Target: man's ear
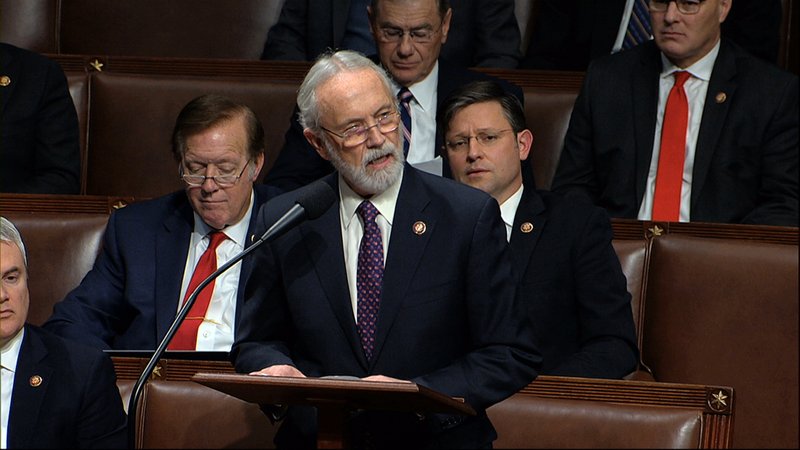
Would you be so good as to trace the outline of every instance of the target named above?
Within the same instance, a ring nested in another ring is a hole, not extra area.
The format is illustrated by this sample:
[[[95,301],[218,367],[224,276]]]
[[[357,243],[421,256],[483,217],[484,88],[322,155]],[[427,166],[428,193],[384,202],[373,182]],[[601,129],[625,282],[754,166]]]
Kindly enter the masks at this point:
[[[534,138],[532,133],[529,129],[525,129],[517,134],[517,142],[519,149],[519,156],[520,160],[524,160],[528,158],[533,142]]]
[[[328,153],[327,148],[322,140],[311,128],[306,128],[302,131],[305,137],[309,143],[317,152],[322,158],[329,161],[330,159]]]

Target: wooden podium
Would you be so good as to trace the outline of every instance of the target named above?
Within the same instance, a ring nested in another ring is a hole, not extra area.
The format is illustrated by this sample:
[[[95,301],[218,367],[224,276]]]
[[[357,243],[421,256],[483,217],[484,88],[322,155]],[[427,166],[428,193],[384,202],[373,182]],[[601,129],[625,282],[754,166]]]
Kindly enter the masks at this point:
[[[318,407],[318,448],[346,448],[345,422],[350,411],[355,409],[448,413],[452,414],[475,415],[473,408],[460,399],[454,398],[413,383],[364,381],[359,379],[270,377],[214,373],[196,373],[191,380],[249,402],[261,404],[308,405]]]

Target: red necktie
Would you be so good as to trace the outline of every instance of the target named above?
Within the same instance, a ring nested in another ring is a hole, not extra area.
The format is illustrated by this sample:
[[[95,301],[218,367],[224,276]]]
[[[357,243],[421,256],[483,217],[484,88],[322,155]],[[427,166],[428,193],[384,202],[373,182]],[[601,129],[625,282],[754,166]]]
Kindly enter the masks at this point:
[[[662,129],[661,142],[653,204],[652,220],[661,221],[678,221],[680,216],[681,189],[684,166],[688,117],[688,101],[683,86],[691,74],[684,71],[674,72],[675,82],[668,96]]]
[[[211,281],[201,292],[182,323],[168,347],[169,350],[195,350],[198,328],[203,321],[213,293],[215,282]],[[182,304],[184,304],[200,283],[217,269],[217,260],[216,253],[217,247],[228,237],[222,232],[216,231],[209,234],[209,245],[198,262],[191,279]]]

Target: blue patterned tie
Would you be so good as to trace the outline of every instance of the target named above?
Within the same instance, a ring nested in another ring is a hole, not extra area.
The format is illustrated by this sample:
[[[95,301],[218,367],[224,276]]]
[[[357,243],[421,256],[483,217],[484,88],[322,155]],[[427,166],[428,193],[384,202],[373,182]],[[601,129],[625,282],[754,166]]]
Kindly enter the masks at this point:
[[[398,93],[398,98],[401,105],[400,111],[402,124],[402,130],[404,138],[404,155],[407,157],[411,140],[411,132],[412,128],[411,115],[411,108],[410,103],[414,98],[413,94],[404,86]]]
[[[646,41],[652,36],[652,32],[649,13],[647,4],[645,0],[635,0],[628,25],[627,30],[622,47],[624,49],[628,49]]]
[[[364,352],[368,360],[372,359],[374,347],[374,338],[381,294],[384,263],[382,237],[381,231],[375,220],[379,213],[372,203],[365,200],[359,206],[356,211],[362,218],[364,223],[364,233],[359,248],[357,268],[357,326]]]

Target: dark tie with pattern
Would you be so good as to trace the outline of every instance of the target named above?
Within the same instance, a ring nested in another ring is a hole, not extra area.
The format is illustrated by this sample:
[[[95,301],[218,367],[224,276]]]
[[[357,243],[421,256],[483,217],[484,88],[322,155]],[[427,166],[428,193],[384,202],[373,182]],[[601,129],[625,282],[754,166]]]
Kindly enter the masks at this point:
[[[362,217],[364,224],[364,233],[359,246],[357,269],[357,326],[364,352],[368,360],[372,359],[374,347],[374,339],[380,299],[382,290],[382,281],[384,266],[383,248],[381,231],[376,221],[379,212],[371,202],[364,200],[355,211]]]
[[[214,289],[215,282],[213,280],[201,291],[168,347],[169,350],[195,350],[198,329],[205,317]],[[216,252],[217,248],[227,237],[223,232],[215,231],[208,234],[209,240],[209,246],[202,255],[195,268],[182,304],[186,302],[190,296],[200,283],[217,269],[217,261]]]
[[[404,155],[408,155],[409,148],[411,140],[412,123],[411,120],[411,109],[410,102],[414,99],[413,95],[408,88],[404,87],[398,92],[398,97],[401,106],[400,110],[402,125],[402,130],[404,138]]]
[[[623,49],[628,49],[637,45],[650,39],[652,32],[648,8],[646,0],[635,0],[628,24],[627,29],[622,46]]]

